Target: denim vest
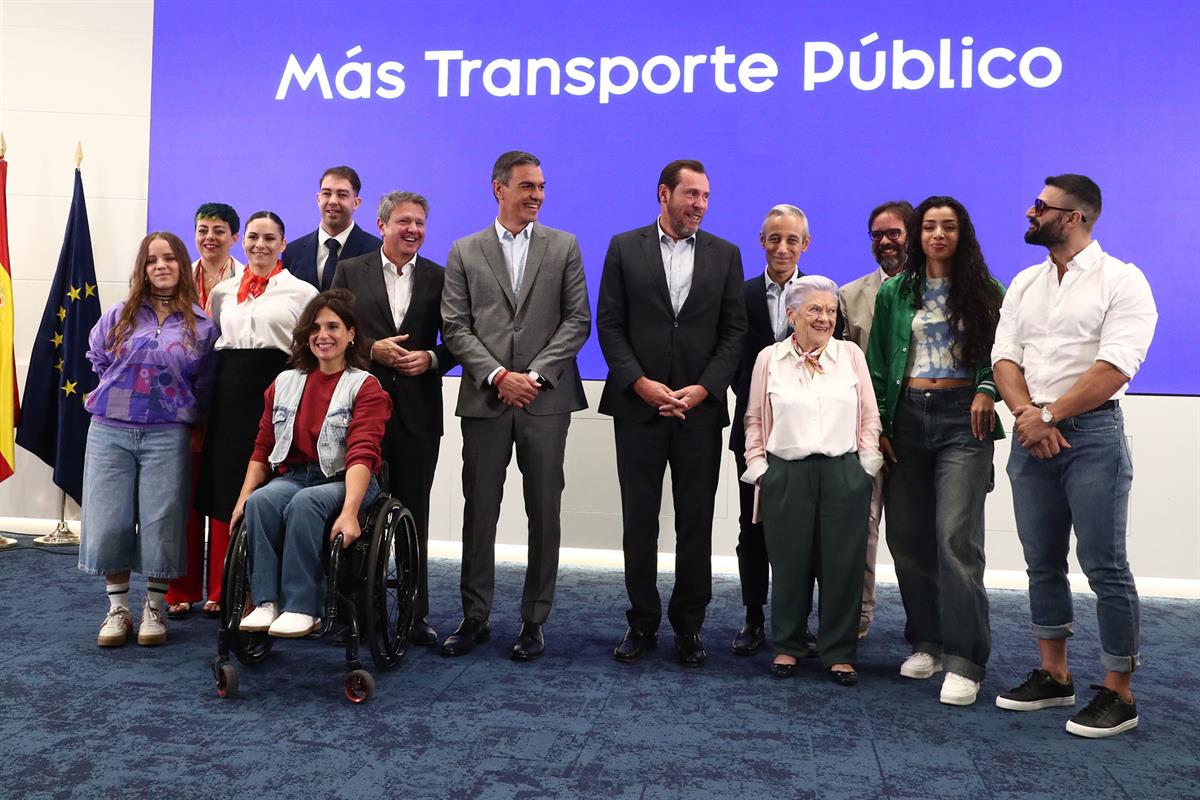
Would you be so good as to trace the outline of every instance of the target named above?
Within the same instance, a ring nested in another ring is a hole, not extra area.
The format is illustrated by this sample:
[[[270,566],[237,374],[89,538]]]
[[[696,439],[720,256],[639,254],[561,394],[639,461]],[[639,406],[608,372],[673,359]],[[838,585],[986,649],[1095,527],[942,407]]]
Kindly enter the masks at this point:
[[[371,376],[369,372],[347,367],[339,379],[332,395],[317,441],[319,463],[324,476],[331,477],[345,469],[346,440],[355,398],[364,381]],[[296,370],[286,370],[276,378],[272,419],[275,433],[275,445],[268,458],[273,470],[283,463],[291,449],[296,414],[309,373]]]

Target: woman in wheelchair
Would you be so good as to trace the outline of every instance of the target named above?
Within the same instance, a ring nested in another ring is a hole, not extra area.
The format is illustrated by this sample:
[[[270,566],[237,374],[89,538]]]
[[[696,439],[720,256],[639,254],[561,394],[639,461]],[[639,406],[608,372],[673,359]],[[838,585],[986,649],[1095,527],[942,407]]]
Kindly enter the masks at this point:
[[[288,638],[304,637],[318,629],[323,600],[322,557],[327,529],[330,542],[340,533],[346,548],[361,535],[359,514],[380,492],[376,477],[382,465],[380,446],[392,404],[376,378],[366,371],[367,355],[357,342],[352,293],[336,288],[311,299],[294,328],[290,368],[279,375],[265,393],[265,405],[252,457],[230,522],[234,528],[243,517],[249,544],[251,571],[250,589],[255,610],[241,620],[240,629]]]

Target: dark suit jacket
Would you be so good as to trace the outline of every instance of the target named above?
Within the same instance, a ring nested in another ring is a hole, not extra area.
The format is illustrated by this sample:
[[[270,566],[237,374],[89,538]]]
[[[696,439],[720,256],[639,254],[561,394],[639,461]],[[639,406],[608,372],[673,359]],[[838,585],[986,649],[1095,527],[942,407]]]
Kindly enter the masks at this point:
[[[411,437],[439,436],[443,433],[442,410],[442,375],[456,364],[454,357],[439,339],[442,327],[441,297],[444,280],[444,268],[418,255],[412,278],[412,295],[408,309],[398,331],[394,326],[383,275],[382,258],[378,248],[364,255],[340,261],[331,286],[349,289],[355,296],[355,312],[358,318],[357,336],[368,352],[376,340],[406,333],[411,337],[401,345],[408,349],[434,351],[438,366],[418,376],[405,376],[390,367],[371,361],[370,369],[393,399],[394,416]]]
[[[320,289],[317,277],[317,255],[320,236],[323,232],[319,228],[288,244],[282,256],[283,267],[297,277]],[[360,226],[356,224],[350,233],[343,248],[339,253],[338,262],[363,255],[373,250],[378,251],[382,246],[382,240],[366,231]]]
[[[748,330],[743,342],[739,363],[732,385],[736,400],[729,441],[729,449],[739,455],[744,452],[744,416],[747,405],[753,368],[758,354],[761,350],[775,342],[774,332],[766,303],[766,287],[764,274],[759,274],[743,283],[743,293],[748,325]]]
[[[614,417],[639,421],[651,421],[658,412],[642,401],[631,387],[643,375],[675,389],[694,384],[703,385],[709,396],[700,406],[687,413],[686,425],[728,425],[726,392],[736,370],[747,325],[742,286],[744,279],[740,250],[734,244],[703,231],[697,232],[693,279],[689,294],[677,317],[671,307],[656,224],[613,236],[606,256],[597,307],[597,336],[609,368],[599,410]]]

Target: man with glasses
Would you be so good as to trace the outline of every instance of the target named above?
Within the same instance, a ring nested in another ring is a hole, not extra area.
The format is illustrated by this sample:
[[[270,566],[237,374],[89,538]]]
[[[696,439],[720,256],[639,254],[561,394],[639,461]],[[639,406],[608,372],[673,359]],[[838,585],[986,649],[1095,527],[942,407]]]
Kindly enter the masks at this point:
[[[902,271],[906,262],[907,227],[914,211],[912,205],[904,200],[887,201],[873,209],[869,217],[868,229],[873,256],[880,267],[840,288],[839,295],[840,313],[844,321],[844,338],[854,342],[865,352],[873,321],[876,295],[882,282]],[[872,622],[875,606],[875,572],[879,527],[883,506],[883,488],[889,462],[885,457],[884,466],[874,477],[870,509],[864,583],[858,636],[864,639]]]
[[[992,354],[996,384],[1015,418],[1015,435],[1008,466],[1018,531],[1027,563],[1033,631],[1038,640],[1041,664],[1021,685],[996,697],[998,707],[1021,712],[1075,704],[1075,689],[1068,665],[1066,641],[1073,633],[1072,595],[1066,571],[1071,529],[1075,530],[1078,560],[1098,600],[1099,637],[1106,676],[1090,704],[1066,723],[1067,732],[1090,738],[1112,737],[1138,725],[1138,715],[1131,689],[1131,673],[1140,666],[1138,594],[1126,557],[1126,528],[1132,469],[1119,400],[1146,357],[1158,315],[1148,282],[1140,270],[1105,253],[1090,233],[1101,211],[1100,187],[1083,175],[1050,176],[1029,211],[1025,242],[1049,249],[1048,259],[1019,273],[1005,296]]]

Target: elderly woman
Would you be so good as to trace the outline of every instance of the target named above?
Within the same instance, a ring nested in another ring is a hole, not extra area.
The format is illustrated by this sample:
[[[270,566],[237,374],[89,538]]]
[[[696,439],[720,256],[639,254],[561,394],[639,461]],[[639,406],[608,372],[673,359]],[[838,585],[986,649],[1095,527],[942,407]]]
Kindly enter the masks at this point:
[[[916,208],[909,222],[906,267],[879,288],[867,353],[883,426],[880,445],[891,469],[886,491],[887,536],[915,648],[899,670],[902,676],[921,680],[946,670],[939,701],[952,705],[974,704],[990,653],[988,603],[984,585],[984,502],[992,482],[993,440],[1004,436],[994,410],[997,394],[989,361],[1004,289],[989,274],[967,210],[953,197],[929,197]]]
[[[105,576],[110,607],[96,641],[101,648],[124,645],[133,628],[128,600],[130,571],[137,571],[147,576],[148,590],[136,638],[140,645],[157,645],[166,642],[165,603],[168,581],[186,572],[184,527],[190,474],[189,434],[204,413],[212,381],[212,350],[218,332],[199,305],[184,243],[172,233],[154,232],[143,238],[136,258],[127,299],[108,309],[90,333],[88,356],[100,382],[86,397],[85,407],[92,415],[85,455],[79,568],[89,574]]]
[[[211,315],[222,333],[216,344],[217,372],[212,411],[205,437],[196,502],[197,510],[210,518],[208,598],[203,611],[208,617],[219,613],[222,570],[229,539],[230,521],[253,448],[258,422],[263,412],[262,397],[270,383],[286,366],[292,347],[293,328],[306,304],[317,294],[316,289],[283,269],[280,257],[286,246],[284,223],[274,212],[261,211],[249,216],[242,239],[248,263],[240,277],[216,283],[211,294]]]
[[[794,332],[790,338],[761,350],[754,366],[745,422],[747,468],[740,480],[758,485],[755,521],[761,519],[773,576],[771,606],[775,657],[771,670],[777,677],[789,677],[806,651],[806,621],[811,609],[814,576],[820,584],[818,651],[836,684],[853,687],[858,681],[855,662],[872,478],[883,464],[878,445],[880,421],[865,358],[855,343],[832,338],[838,309],[838,286],[823,276],[805,276],[788,287],[785,312]]]
[[[251,594],[257,608],[240,622],[240,628],[286,638],[304,637],[317,628],[322,605],[322,554],[325,531],[331,518],[330,539],[342,533],[344,548],[360,536],[359,512],[380,493],[376,477],[382,465],[380,445],[391,410],[391,400],[376,378],[368,372],[366,350],[358,341],[353,295],[341,288],[321,293],[306,306],[294,330],[290,368],[278,376],[266,392],[259,431],[232,518],[234,526],[244,513],[252,557]]]

